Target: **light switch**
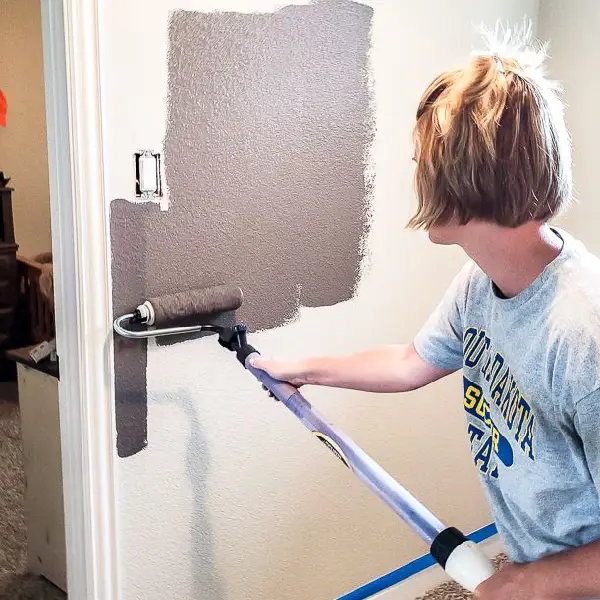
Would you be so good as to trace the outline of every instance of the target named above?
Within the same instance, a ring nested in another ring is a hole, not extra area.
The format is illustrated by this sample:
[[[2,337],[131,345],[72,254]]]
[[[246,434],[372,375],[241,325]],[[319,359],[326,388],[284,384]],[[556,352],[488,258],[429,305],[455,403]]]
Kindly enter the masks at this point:
[[[147,150],[135,154],[136,170],[136,196],[143,198],[152,200],[162,195],[160,154]]]

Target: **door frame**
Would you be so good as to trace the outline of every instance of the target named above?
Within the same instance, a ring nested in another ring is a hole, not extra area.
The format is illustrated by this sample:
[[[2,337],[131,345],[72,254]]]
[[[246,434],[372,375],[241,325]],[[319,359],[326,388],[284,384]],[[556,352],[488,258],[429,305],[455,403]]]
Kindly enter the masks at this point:
[[[98,0],[41,0],[52,229],[52,246],[55,269],[56,338],[60,364],[59,394],[68,581],[69,597],[88,600],[116,600],[120,597],[117,531],[112,322],[108,206],[104,192],[99,51]]]

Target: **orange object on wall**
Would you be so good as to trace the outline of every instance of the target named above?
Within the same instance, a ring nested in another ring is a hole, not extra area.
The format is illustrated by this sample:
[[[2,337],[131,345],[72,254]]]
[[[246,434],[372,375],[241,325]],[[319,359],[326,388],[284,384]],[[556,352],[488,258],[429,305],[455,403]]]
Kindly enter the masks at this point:
[[[7,101],[4,93],[0,89],[0,127],[6,127],[7,117]]]

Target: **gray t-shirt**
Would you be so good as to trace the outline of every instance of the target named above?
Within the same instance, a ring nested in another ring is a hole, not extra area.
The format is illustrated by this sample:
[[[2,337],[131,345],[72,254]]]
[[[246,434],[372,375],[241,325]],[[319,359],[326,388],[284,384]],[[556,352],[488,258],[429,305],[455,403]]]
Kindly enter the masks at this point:
[[[464,399],[468,435],[474,460],[489,498],[497,527],[514,562],[530,562],[565,549],[582,545],[600,538],[600,261],[568,233],[554,228],[564,243],[559,255],[528,288],[514,298],[504,299],[484,272],[472,262],[468,262],[456,278],[437,309],[414,340],[417,352],[429,363],[445,369],[463,369]]]

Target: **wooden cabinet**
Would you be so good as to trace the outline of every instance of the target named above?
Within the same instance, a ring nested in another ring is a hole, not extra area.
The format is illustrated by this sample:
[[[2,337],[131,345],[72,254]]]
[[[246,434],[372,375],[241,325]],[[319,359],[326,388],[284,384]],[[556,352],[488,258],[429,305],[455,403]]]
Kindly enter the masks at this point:
[[[36,365],[29,359],[30,347],[8,351],[9,359],[17,362],[19,400],[23,446],[24,467],[26,480],[25,501],[25,514],[28,542],[28,571],[43,576],[65,592],[67,591],[66,549],[59,408],[59,378],[58,365],[52,361],[46,360]]]
[[[0,380],[14,378],[9,376],[11,364],[3,359],[4,352],[10,344],[11,335],[13,330],[13,325],[18,298],[18,283],[17,254],[18,246],[15,242],[12,205],[12,188],[0,188],[0,354],[2,358],[0,362]]]

